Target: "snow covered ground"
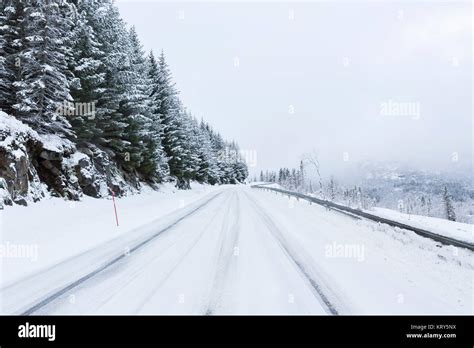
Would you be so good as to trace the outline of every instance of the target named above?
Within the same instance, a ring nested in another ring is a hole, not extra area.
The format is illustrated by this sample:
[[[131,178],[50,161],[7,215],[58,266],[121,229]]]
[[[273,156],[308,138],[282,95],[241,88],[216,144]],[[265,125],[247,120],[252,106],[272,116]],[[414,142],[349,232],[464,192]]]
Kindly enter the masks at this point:
[[[61,314],[320,314],[473,314],[473,280],[474,260],[472,251],[445,246],[407,231],[354,218],[305,201],[245,186],[210,188],[203,187],[195,191],[164,194],[161,201],[156,193],[119,200],[119,210],[123,216],[125,233],[114,234],[114,220],[111,201],[100,201],[95,208],[84,208],[82,227],[77,226],[73,209],[57,208],[62,218],[49,220],[50,236],[62,236],[57,243],[45,238],[43,245],[56,244],[56,248],[66,247],[53,257],[43,254],[49,260],[41,270],[31,262],[32,268],[15,265],[8,259],[2,270],[9,282],[0,289],[1,313]],[[34,226],[45,231],[47,224],[41,220],[22,222],[24,228],[9,226],[9,237],[20,234],[14,241],[30,242],[35,235]],[[190,203],[176,211],[181,194]],[[43,207],[44,212],[51,218],[55,215]],[[27,233],[22,232],[25,227],[34,228]],[[127,218],[125,206],[132,211]],[[47,252],[58,252],[51,246]],[[90,217],[85,211],[98,214]],[[108,213],[98,212],[99,207]],[[9,274],[19,272],[21,276]]]
[[[142,194],[115,199],[117,208],[119,223],[117,228],[112,199],[97,199],[86,196],[80,201],[66,201],[60,198],[52,198],[43,200],[27,207],[16,205],[0,210],[0,255],[1,269],[0,282],[1,286],[41,270],[72,256],[127,233],[138,227],[145,225],[171,212],[185,207],[209,192],[223,189],[223,187],[204,185],[193,183],[193,190],[176,190],[172,184],[163,185],[158,192],[144,186]]]
[[[390,209],[376,207],[372,210],[368,211],[369,213],[373,214],[419,228],[428,230],[435,233],[456,239],[474,244],[474,225],[465,223],[449,221],[449,220],[431,217],[403,213]]]
[[[378,207],[375,207],[364,211],[370,214],[378,216],[422,229],[444,236],[456,239],[462,241],[474,244],[474,225],[455,221],[451,221],[444,219],[426,216],[402,213],[396,210]],[[264,186],[268,188],[285,189],[276,183],[269,183],[262,182],[258,183],[253,183],[252,185]],[[318,198],[318,196],[307,192],[306,195]],[[336,202],[337,204],[344,205],[344,202]]]

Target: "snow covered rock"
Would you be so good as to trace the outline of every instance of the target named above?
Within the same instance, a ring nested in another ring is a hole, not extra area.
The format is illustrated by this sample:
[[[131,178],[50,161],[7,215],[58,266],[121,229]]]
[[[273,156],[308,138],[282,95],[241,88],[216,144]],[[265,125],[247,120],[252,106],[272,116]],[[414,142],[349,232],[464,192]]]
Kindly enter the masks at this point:
[[[73,200],[78,200],[84,194],[98,198],[110,195],[112,189],[115,195],[120,196],[140,191],[141,185],[136,175],[125,173],[116,166],[111,154],[94,146],[79,149],[70,141],[53,134],[45,135],[40,134],[10,115],[0,111],[0,206],[4,204],[10,205],[14,203],[25,205],[32,201],[36,201],[51,194],[51,195]]]
[[[122,196],[131,193],[140,191],[141,185],[137,178],[134,175],[126,177],[125,173],[117,168],[112,159],[113,154],[92,145],[88,145],[88,147],[82,148],[67,158],[64,159],[63,164],[64,169],[69,175],[71,181],[77,181],[83,193],[89,196],[97,198],[105,197],[111,195],[110,190],[113,190],[114,194],[118,196]]]
[[[18,204],[26,205],[29,200],[36,201],[43,197],[47,194],[46,186],[42,184],[35,166],[32,159],[40,152],[42,148],[39,135],[30,128],[14,118],[0,111],[0,201],[6,204],[10,204],[14,202]]]

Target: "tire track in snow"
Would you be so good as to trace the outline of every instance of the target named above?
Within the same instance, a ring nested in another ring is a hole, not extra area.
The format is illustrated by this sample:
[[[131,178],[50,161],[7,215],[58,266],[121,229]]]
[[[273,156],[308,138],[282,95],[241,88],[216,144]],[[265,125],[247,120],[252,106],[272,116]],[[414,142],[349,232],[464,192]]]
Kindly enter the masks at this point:
[[[255,207],[261,220],[267,227],[280,246],[282,250],[288,258],[297,268],[302,276],[310,286],[314,295],[320,302],[329,314],[337,315],[344,311],[345,313],[347,310],[337,294],[326,284],[325,284],[320,280],[324,277],[316,271],[315,267],[313,266],[314,262],[310,256],[300,247],[296,252],[295,245],[291,245],[285,237],[280,228],[278,228],[274,221],[258,203],[246,191],[245,193],[248,199]]]
[[[170,230],[185,219],[193,215],[206,206],[212,201],[224,192],[219,192],[183,216],[171,223],[167,226],[139,243],[129,250],[127,254],[123,253],[108,262],[100,267],[90,272],[53,293],[35,304],[22,311],[20,315],[30,315],[36,312],[40,309],[46,306],[71,290],[77,287],[93,277],[114,265],[121,260],[138,250],[152,241],[163,233]]]
[[[193,233],[184,234],[163,249],[161,251],[160,257],[165,252],[179,245],[190,237],[191,241],[184,250],[174,261],[161,279],[152,287],[145,299],[141,301],[134,311],[136,314],[145,306],[147,302],[169,277],[190,252],[199,241],[205,232],[215,219],[219,213],[219,209],[215,214],[211,216],[208,222],[196,237],[191,238]],[[118,279],[117,283],[108,288],[114,289],[113,293],[99,303],[95,308],[95,311],[103,307],[120,296],[122,291],[132,282],[138,279],[151,267],[153,267],[156,261],[156,257],[146,260],[145,268],[143,265],[134,265],[134,271],[131,276],[127,277],[126,274]],[[116,267],[120,267],[120,262],[114,266]],[[150,247],[154,245],[152,244],[147,246]],[[81,284],[84,286],[87,284]]]
[[[205,233],[209,231],[209,228],[219,215],[222,214],[222,210],[218,209],[216,213],[215,213],[204,227],[199,234],[191,244],[173,265],[158,284],[150,291],[148,296],[143,300],[142,300],[140,305],[136,308],[136,313],[140,312],[143,309],[150,299],[152,299],[157,291],[166,281],[172,274],[183,262],[189,254],[195,247],[202,238]],[[232,195],[231,197],[227,198],[223,204],[224,205],[232,199]],[[224,214],[224,221],[226,220]]]
[[[209,301],[206,308],[203,312],[207,315],[212,315],[219,308],[224,285],[227,278],[230,266],[233,260],[235,247],[239,238],[240,220],[240,199],[238,193],[234,192],[233,198],[231,202],[235,202],[235,205],[229,204],[227,209],[226,216],[232,217],[232,220],[224,218],[223,226],[221,230],[221,237],[219,253],[217,259],[217,268],[210,292]],[[236,208],[232,211],[231,213],[232,208]]]

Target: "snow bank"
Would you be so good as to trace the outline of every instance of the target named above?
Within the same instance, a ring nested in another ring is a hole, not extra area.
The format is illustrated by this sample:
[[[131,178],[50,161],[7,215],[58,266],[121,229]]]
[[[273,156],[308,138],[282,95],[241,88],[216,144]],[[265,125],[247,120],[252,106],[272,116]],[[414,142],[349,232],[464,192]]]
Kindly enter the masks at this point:
[[[403,213],[390,209],[376,207],[368,213],[373,214],[418,228],[425,229],[434,233],[449,237],[474,244],[474,225],[437,218]]]

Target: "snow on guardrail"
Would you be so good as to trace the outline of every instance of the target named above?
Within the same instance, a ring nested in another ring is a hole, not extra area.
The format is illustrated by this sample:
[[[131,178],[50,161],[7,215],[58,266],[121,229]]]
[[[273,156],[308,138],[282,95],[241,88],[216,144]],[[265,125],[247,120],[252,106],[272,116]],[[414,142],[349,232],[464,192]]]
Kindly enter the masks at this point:
[[[255,188],[273,191],[307,200],[331,209],[331,208],[340,211],[345,212],[377,222],[387,224],[391,226],[400,228],[414,232],[419,235],[436,241],[448,245],[465,248],[474,251],[474,244],[448,237],[423,229],[385,218],[359,210],[325,200],[320,199],[296,192],[273,187],[258,185],[253,185],[252,188]]]

